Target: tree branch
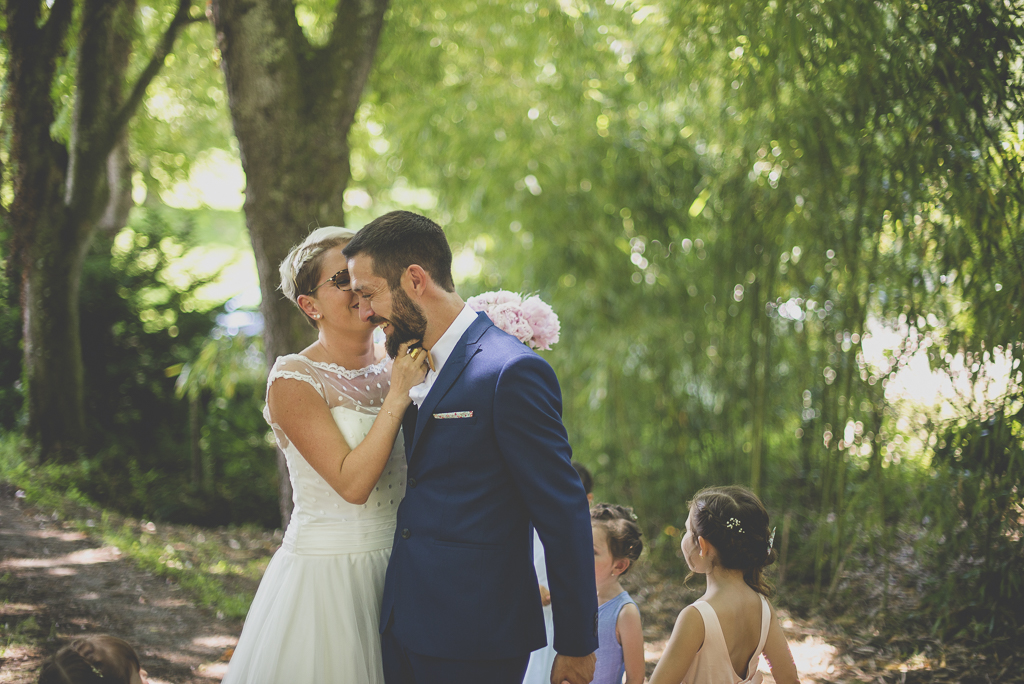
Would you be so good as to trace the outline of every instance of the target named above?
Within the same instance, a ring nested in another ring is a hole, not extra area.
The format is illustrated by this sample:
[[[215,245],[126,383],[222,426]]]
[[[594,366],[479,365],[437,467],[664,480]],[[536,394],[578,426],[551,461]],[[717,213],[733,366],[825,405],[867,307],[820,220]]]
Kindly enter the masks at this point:
[[[389,0],[339,0],[336,10],[336,16],[329,41],[319,52],[319,65],[333,73],[335,80],[347,84],[339,94],[345,99],[339,112],[340,118],[339,124],[346,132],[353,118],[373,64]]]
[[[391,0],[339,0],[335,12],[335,20],[332,27],[331,35],[325,48],[330,55],[329,60],[334,61],[345,52],[359,51],[368,38],[366,34],[369,25],[370,43],[371,61],[376,48],[376,39],[380,34],[384,14]],[[355,21],[342,21],[343,18],[355,18]]]
[[[49,17],[42,28],[43,34],[44,54],[48,55],[53,54],[55,55],[61,51],[65,35],[72,16],[73,4],[72,0],[55,0],[51,8]]]
[[[130,95],[117,113],[113,118],[108,134],[108,139],[113,143],[117,136],[118,132],[126,126],[143,99],[148,86],[159,72],[162,67],[167,56],[172,50],[178,34],[184,26],[202,19],[189,17],[192,0],[179,0],[178,8],[173,19],[155,49],[150,61],[135,83]]]

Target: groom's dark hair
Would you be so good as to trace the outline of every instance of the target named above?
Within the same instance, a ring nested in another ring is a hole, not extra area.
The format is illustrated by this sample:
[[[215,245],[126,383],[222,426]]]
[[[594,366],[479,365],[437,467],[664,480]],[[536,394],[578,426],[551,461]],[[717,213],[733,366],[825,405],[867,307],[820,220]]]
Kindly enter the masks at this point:
[[[440,287],[449,292],[455,291],[451,270],[452,253],[443,230],[429,218],[407,211],[392,211],[377,218],[366,225],[355,235],[341,251],[348,259],[364,252],[372,258],[375,272],[386,280],[392,290],[400,288],[401,276],[410,265],[417,264],[423,268]]]

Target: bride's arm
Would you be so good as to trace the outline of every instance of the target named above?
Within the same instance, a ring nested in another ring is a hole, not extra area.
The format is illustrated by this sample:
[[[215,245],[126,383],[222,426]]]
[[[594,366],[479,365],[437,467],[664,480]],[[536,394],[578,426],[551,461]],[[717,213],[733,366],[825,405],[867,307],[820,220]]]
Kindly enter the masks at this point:
[[[343,499],[354,504],[364,504],[376,485],[389,458],[405,412],[411,402],[407,390],[423,381],[426,374],[426,354],[419,354],[415,360],[406,354],[404,344],[393,366],[390,390],[382,405],[379,413],[366,437],[353,448],[346,442],[321,395],[307,382],[272,382],[268,392],[268,406],[273,420],[307,461]]]

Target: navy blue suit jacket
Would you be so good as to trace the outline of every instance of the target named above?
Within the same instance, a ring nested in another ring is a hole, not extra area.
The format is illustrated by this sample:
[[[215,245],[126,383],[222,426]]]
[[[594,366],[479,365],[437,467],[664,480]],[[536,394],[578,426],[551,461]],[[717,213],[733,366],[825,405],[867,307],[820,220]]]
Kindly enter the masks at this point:
[[[380,631],[391,621],[393,633],[407,649],[422,655],[463,660],[512,658],[544,646],[546,638],[536,574],[532,562],[532,522],[545,547],[554,620],[555,650],[569,656],[583,656],[597,650],[597,608],[591,527],[585,491],[570,462],[571,450],[561,418],[561,394],[551,365],[516,339],[497,328],[480,312],[445,364],[420,409],[410,406],[403,423],[408,464],[407,492],[399,508],[395,540],[385,582]],[[436,417],[461,412],[464,417]]]

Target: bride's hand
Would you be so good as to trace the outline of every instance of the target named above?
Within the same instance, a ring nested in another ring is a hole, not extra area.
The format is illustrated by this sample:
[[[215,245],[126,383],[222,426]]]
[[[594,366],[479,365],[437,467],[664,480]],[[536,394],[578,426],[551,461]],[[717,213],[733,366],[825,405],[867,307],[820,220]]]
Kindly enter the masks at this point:
[[[419,347],[409,350],[411,344],[418,344],[418,341],[401,344],[392,368],[390,394],[396,392],[407,398],[409,389],[423,382],[429,368],[427,358],[429,352]]]

